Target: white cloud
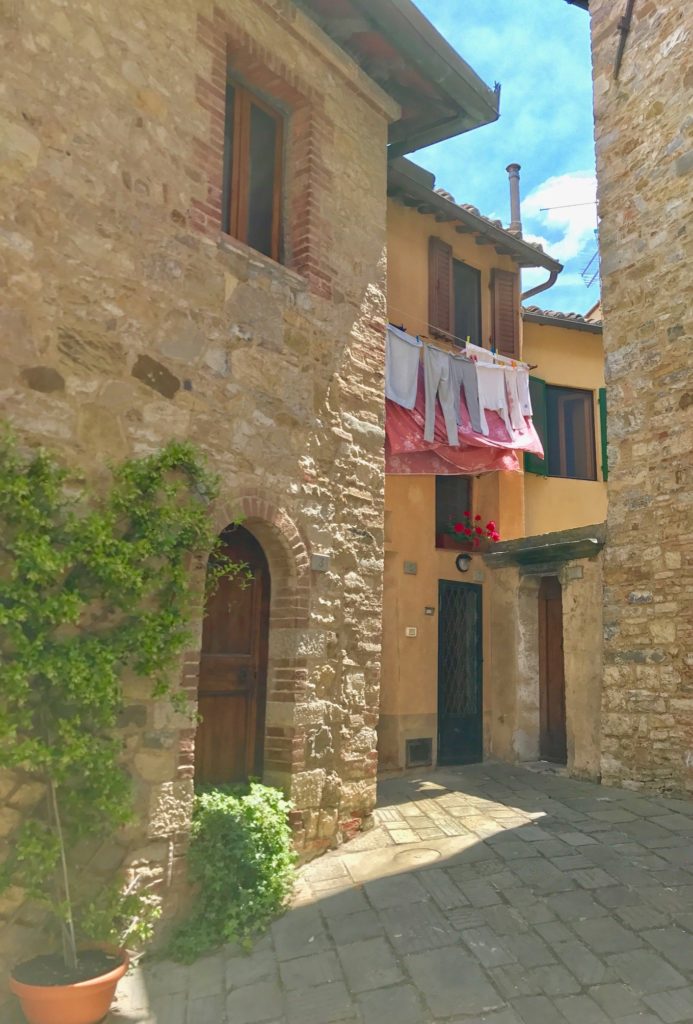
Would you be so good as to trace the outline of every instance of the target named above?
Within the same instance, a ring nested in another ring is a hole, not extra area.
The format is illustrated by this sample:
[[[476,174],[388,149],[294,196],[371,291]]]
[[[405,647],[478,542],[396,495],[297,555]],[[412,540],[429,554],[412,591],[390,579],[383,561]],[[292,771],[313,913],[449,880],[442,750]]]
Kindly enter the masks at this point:
[[[550,254],[564,263],[595,247],[595,229],[597,225],[596,201],[596,177],[592,171],[576,171],[548,178],[523,199],[521,206],[525,238],[530,241],[539,241]]]

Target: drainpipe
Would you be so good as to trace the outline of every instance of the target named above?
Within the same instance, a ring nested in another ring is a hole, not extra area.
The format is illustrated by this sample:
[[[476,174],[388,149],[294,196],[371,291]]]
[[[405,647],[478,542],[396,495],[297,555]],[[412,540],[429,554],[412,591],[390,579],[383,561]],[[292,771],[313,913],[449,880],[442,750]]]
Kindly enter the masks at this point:
[[[521,238],[522,236],[522,226],[520,208],[520,177],[519,172],[521,168],[518,163],[511,163],[506,169],[509,179],[510,197],[511,221],[508,230]]]
[[[521,300],[523,301],[546,290],[547,290],[555,284],[559,271],[551,271],[549,277],[545,282],[526,291],[521,294]]]

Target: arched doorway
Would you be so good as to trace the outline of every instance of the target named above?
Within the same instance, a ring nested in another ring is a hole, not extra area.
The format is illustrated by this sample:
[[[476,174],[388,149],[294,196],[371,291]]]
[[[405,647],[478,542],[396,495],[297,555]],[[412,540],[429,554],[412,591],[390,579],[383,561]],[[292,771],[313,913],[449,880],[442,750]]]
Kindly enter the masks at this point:
[[[251,581],[222,579],[212,595],[207,599],[202,634],[198,698],[198,709],[202,719],[197,730],[195,745],[195,781],[204,784],[221,784],[244,781],[250,776],[262,775],[265,725],[270,594],[270,578],[267,560],[260,544],[248,530],[238,526],[227,528],[221,535],[223,554],[235,562],[247,563],[252,574]]]

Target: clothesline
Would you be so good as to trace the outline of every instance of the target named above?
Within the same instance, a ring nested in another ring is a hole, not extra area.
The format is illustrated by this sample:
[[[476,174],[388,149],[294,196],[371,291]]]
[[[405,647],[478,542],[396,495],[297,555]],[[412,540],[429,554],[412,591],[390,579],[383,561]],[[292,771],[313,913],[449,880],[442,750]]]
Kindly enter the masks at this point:
[[[485,353],[504,362],[513,363],[521,367],[532,370],[537,368],[537,364],[530,364],[522,362],[521,360],[503,356],[490,349],[485,349],[481,346],[477,346],[467,340],[467,338],[461,338],[449,332],[445,332],[444,338],[449,340],[460,343],[454,347],[463,349],[469,348],[479,349]],[[395,312],[404,317],[416,320],[416,316],[388,303],[388,311]],[[425,335],[418,335],[422,340],[429,344],[435,344]]]

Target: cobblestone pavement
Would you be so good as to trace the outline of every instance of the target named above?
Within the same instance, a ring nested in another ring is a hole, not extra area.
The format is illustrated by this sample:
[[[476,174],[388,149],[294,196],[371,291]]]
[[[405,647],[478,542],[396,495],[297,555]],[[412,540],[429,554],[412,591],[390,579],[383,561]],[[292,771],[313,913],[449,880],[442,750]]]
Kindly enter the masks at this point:
[[[248,957],[226,949],[188,968],[163,962],[133,973],[124,985],[110,1024],[431,1024],[438,1021],[499,1024],[666,1024],[693,1023],[693,803],[604,788],[533,769],[488,763],[424,776],[389,779],[382,784],[376,829],[303,868],[292,906]]]

